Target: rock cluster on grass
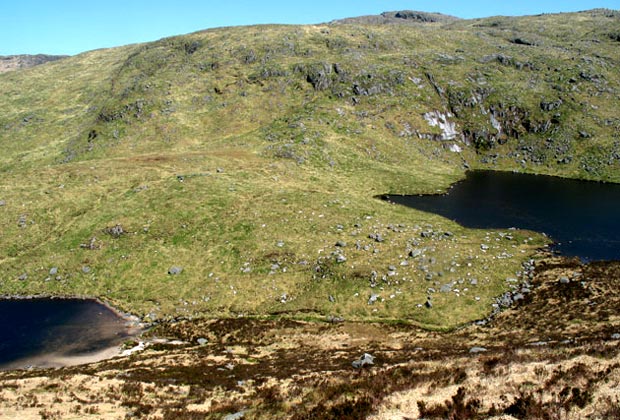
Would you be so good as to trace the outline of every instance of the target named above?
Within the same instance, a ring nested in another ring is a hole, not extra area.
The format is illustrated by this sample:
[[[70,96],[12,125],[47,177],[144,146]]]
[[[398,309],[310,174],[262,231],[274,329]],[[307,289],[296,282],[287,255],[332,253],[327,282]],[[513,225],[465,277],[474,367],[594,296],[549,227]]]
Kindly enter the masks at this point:
[[[509,278],[505,281],[509,283],[512,290],[505,293],[495,298],[495,303],[492,304],[493,309],[492,313],[486,318],[476,322],[479,325],[484,325],[496,315],[503,310],[509,308],[519,302],[525,300],[527,295],[532,292],[532,284],[529,282],[534,278],[535,264],[534,259],[530,259],[522,264],[523,270],[517,273],[520,280],[515,278]]]
[[[117,224],[115,225],[110,227],[104,228],[104,232],[114,238],[118,238],[125,234],[125,230],[121,224]]]

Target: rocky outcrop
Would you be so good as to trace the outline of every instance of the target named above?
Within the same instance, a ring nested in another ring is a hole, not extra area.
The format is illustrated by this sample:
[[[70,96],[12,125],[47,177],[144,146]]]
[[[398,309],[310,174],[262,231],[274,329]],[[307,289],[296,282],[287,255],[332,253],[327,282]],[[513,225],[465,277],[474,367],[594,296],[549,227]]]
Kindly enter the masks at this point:
[[[452,140],[456,138],[458,134],[456,127],[456,123],[450,120],[453,115],[449,113],[443,113],[439,111],[431,111],[423,115],[424,118],[428,123],[431,127],[438,127],[441,131],[441,140]]]
[[[62,59],[68,57],[64,55],[52,55],[39,54],[35,55],[18,55],[0,56],[0,73],[37,66],[48,62]]]
[[[454,16],[442,14],[408,10],[394,11],[384,12],[379,15],[369,15],[342,19],[331,21],[330,24],[364,24],[407,25],[416,25],[434,23],[447,23],[459,20],[461,19]]]

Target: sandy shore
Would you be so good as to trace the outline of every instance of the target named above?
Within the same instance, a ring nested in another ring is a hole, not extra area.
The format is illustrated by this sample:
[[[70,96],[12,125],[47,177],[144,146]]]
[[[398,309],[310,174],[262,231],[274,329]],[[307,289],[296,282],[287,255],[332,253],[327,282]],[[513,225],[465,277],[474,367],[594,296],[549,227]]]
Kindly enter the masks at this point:
[[[0,299],[14,300],[43,299],[51,299],[56,300],[71,299],[86,300],[94,302],[100,305],[108,310],[124,323],[123,340],[113,339],[109,341],[110,346],[97,351],[82,353],[70,352],[70,345],[75,343],[67,343],[66,349],[60,348],[50,349],[46,352],[31,355],[0,365],[0,370],[9,370],[34,368],[52,368],[79,365],[93,363],[123,355],[120,347],[123,341],[138,337],[146,329],[146,325],[142,324],[137,316],[122,311],[116,308],[111,304],[97,298],[76,296],[0,296]],[[104,325],[102,332],[102,336],[106,336],[107,332]]]
[[[121,356],[121,350],[119,344],[96,352],[74,355],[69,355],[61,353],[47,353],[17,360],[2,366],[0,370],[26,369],[31,367],[42,368],[53,368],[86,364],[93,363],[116,357]]]

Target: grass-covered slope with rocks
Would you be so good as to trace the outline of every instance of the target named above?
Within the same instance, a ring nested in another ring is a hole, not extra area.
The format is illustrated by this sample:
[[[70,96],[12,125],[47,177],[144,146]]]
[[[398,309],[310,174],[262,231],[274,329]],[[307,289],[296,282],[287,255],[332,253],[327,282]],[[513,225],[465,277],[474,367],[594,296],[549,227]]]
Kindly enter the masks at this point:
[[[620,182],[620,121],[616,114],[620,100],[619,11],[597,10],[580,13],[513,18],[501,17],[473,20],[415,18],[411,24],[390,24],[401,18],[391,15],[372,24],[352,21],[310,26],[264,26],[215,29],[138,45],[94,51],[39,66],[0,75],[0,233],[0,292],[7,295],[50,294],[96,296],[152,320],[172,317],[288,314],[307,317],[340,316],[350,319],[409,320],[433,328],[450,327],[485,316],[544,238],[537,233],[467,230],[448,220],[374,199],[380,193],[435,193],[462,177],[466,168],[512,170]],[[424,306],[430,294],[433,308]]]

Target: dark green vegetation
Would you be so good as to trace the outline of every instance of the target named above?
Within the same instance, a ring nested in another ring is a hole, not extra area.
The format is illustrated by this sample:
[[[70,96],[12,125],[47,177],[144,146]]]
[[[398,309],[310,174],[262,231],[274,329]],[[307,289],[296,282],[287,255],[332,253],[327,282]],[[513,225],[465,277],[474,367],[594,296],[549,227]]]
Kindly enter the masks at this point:
[[[288,314],[311,319],[335,314],[350,319],[408,320],[440,329],[486,316],[493,301],[545,238],[529,232],[516,232],[507,239],[503,232],[465,229],[445,219],[371,199],[377,194],[431,192],[444,189],[469,167],[524,171],[620,182],[619,55],[620,12],[599,10],[579,13],[516,18],[500,17],[465,21],[447,19],[403,25],[341,24],[224,28],[114,49],[94,51],[34,68],[0,75],[0,201],[0,291],[6,294],[72,294],[96,296],[151,319],[175,317]],[[435,293],[431,310],[424,307],[429,287],[438,289],[446,283],[463,284],[458,292]]]

